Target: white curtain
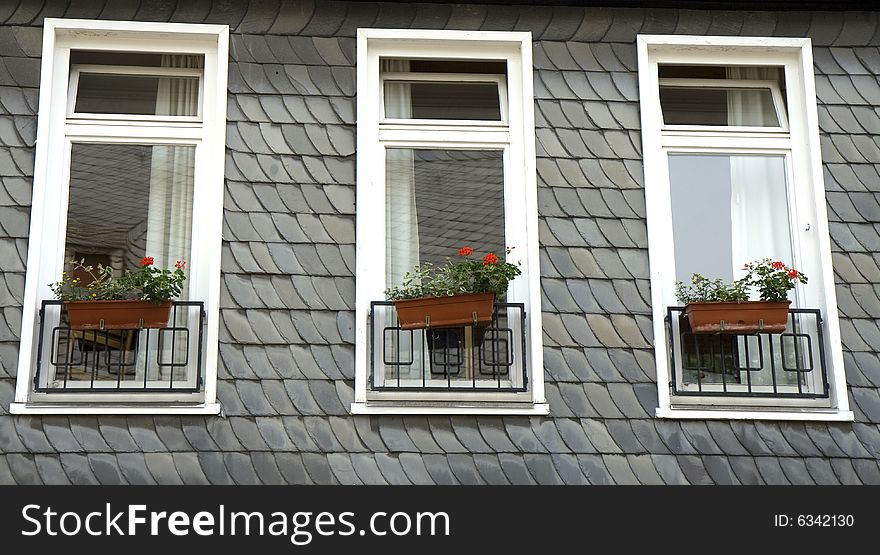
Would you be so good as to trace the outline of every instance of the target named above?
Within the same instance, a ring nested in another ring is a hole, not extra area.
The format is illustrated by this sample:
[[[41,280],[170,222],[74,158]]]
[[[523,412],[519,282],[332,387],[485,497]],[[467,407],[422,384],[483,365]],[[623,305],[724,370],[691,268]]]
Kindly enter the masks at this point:
[[[743,274],[740,269],[744,263],[769,257],[791,263],[791,244],[786,191],[784,158],[780,156],[730,156],[731,183],[732,263],[737,278]],[[728,90],[728,125],[748,125],[757,121],[775,121],[776,116],[773,104],[762,101],[763,96],[753,89]],[[779,68],[759,67],[732,67],[727,69],[727,76],[732,79],[776,81],[779,75]]]
[[[777,114],[770,95],[766,94],[766,89],[742,88],[727,90],[728,108],[728,125],[747,126],[759,125],[762,121],[764,125],[771,126],[778,123]],[[780,69],[772,67],[728,67],[726,71],[727,78],[734,80],[767,81],[778,81],[780,76]]]
[[[735,279],[745,274],[741,268],[747,262],[768,258],[791,263],[791,243],[786,190],[784,158],[780,156],[730,156],[731,185],[731,214],[732,264]]]
[[[155,267],[162,269],[173,269],[177,260],[190,261],[191,247],[194,182],[195,147],[191,145],[153,145],[152,150],[150,188],[146,234],[145,255],[153,257]],[[199,98],[199,79],[168,77],[159,79],[156,110],[156,115],[184,116],[197,115]],[[174,362],[184,361],[186,346],[186,336],[181,333],[159,332],[164,334],[162,352],[154,351],[149,355],[155,364],[157,356],[161,356],[164,363],[172,360],[171,343],[174,343]],[[162,67],[198,68],[202,62],[198,56],[182,55],[162,55]],[[176,315],[175,327],[185,327],[189,319],[186,310],[172,311],[172,319]],[[160,371],[156,367],[156,375],[150,369],[150,377],[165,380],[169,378],[168,370]],[[175,368],[174,381],[188,379],[183,368]],[[185,300],[189,298],[188,286],[192,281],[187,281],[178,299]],[[195,342],[191,336],[189,360],[195,360]],[[143,360],[139,360],[138,368],[142,368]]]
[[[386,152],[386,286],[399,285],[404,274],[419,263],[418,220],[416,202],[413,150],[404,148],[388,148]],[[410,87],[408,83],[386,83],[384,94],[386,118],[408,118],[412,117]],[[381,60],[381,69],[383,73],[409,71],[409,60]]]
[[[176,260],[188,260],[191,247],[193,180],[195,148],[190,146],[155,145],[153,151],[146,247],[145,256],[154,256],[156,268],[172,268]],[[195,115],[198,111],[199,84],[197,79],[182,79],[170,77],[159,79],[156,113],[166,115]],[[196,68],[200,63],[200,57],[184,55],[162,55],[162,67]]]
[[[385,226],[386,248],[386,287],[400,284],[405,273],[419,262],[418,224],[416,205],[413,157],[411,149],[392,148],[386,150],[386,198],[385,202],[386,212]],[[386,117],[404,119],[412,117],[410,87],[408,83],[385,83],[384,95],[385,111]],[[395,352],[411,352],[411,334],[402,331],[399,336],[392,336],[387,346]],[[379,67],[382,73],[405,72],[410,70],[409,60],[382,59]],[[390,379],[395,378],[396,372],[402,372],[405,367],[398,366],[386,369],[386,377]]]
[[[386,283],[388,287],[401,284],[404,274],[419,263],[418,219],[416,201],[413,150],[405,148],[387,148],[386,154],[385,191]],[[387,118],[406,119],[412,117],[410,84],[386,82],[384,92],[385,114]],[[412,343],[413,335],[408,332],[401,332],[399,336],[389,337],[385,347],[393,352],[407,353],[414,352]],[[424,370],[417,362],[408,367],[404,366],[391,366],[386,368],[386,379],[393,380],[397,378],[397,373],[401,372],[403,378],[419,376]],[[408,72],[411,68],[408,60],[382,59],[380,63],[380,72],[385,73]],[[420,357],[415,353],[415,360],[424,360],[425,354]],[[385,325],[381,321],[377,320],[378,325]],[[415,332],[416,337],[421,332]]]
[[[745,272],[740,269],[744,263],[769,258],[792,264],[792,255],[784,156],[730,156],[731,186],[732,261],[735,277],[741,277]],[[753,125],[757,122],[777,122],[775,107],[753,89],[728,91],[728,125]],[[732,79],[775,81],[779,79],[779,69],[763,67],[732,67],[727,70],[728,77]],[[764,371],[751,373],[751,385],[772,385],[769,360],[770,353],[768,339],[761,336],[763,343]],[[782,372],[778,352],[776,352],[777,384],[792,383],[797,379],[792,373]],[[756,339],[751,339],[747,363],[751,368],[761,365]],[[741,364],[746,362],[745,339],[741,338],[738,345]],[[748,384],[748,377],[743,373],[741,381]],[[753,291],[753,298],[757,298],[757,291]]]

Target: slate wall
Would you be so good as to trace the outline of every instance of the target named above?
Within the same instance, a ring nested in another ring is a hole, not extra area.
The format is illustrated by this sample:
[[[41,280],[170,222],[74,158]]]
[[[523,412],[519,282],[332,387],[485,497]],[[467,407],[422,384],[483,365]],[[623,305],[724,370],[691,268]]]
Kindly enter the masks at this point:
[[[878,13],[738,12],[348,2],[181,0],[3,0],[0,4],[0,460],[0,483],[613,483],[880,483],[880,343],[878,285],[880,281],[880,145],[880,29]],[[13,396],[31,198],[42,25],[44,17],[124,19],[228,24],[231,29],[219,393],[227,417],[136,416],[12,417],[7,412]],[[355,114],[355,29],[369,27],[528,30],[534,35],[535,80],[545,361],[551,417],[351,417],[346,410],[353,397]],[[637,33],[664,33],[811,37],[814,42],[822,145],[847,374],[856,424],[657,420],[652,416],[657,401],[650,320],[648,269],[634,38]]]

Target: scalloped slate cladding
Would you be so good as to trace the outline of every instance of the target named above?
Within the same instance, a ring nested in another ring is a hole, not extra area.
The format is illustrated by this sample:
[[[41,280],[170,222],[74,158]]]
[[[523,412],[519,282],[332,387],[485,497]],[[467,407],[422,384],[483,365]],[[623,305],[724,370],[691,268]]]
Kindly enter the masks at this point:
[[[878,13],[713,11],[262,0],[246,2],[149,0],[9,1],[0,6],[0,483],[279,484],[288,483],[461,484],[692,484],[880,483],[880,296],[880,29]],[[227,417],[132,416],[12,417],[7,412],[13,395],[30,210],[43,17],[124,19],[228,24],[231,29],[219,393]],[[532,31],[533,35],[546,374],[551,417],[351,417],[346,410],[353,397],[355,114],[355,32],[358,27],[401,27]],[[834,265],[851,402],[857,422],[850,424],[659,420],[652,417],[657,400],[650,326],[649,284],[634,40],[637,33],[665,33],[812,37]]]

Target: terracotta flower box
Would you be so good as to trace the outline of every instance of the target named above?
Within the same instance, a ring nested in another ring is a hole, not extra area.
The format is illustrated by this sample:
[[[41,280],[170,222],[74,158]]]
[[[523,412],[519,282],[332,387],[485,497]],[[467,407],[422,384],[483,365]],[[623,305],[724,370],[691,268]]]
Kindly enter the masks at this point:
[[[494,293],[478,293],[443,297],[426,297],[394,301],[399,323],[402,329],[417,329],[455,327],[479,324],[489,324],[492,320],[494,305]]]
[[[170,300],[158,305],[149,302],[137,300],[111,300],[109,301],[72,301],[65,303],[69,323],[72,329],[81,330],[163,328],[167,326],[172,303]]]
[[[698,302],[686,304],[684,313],[688,319],[691,329],[693,333],[725,333],[738,334],[761,333],[781,333],[785,331],[788,321],[788,311],[791,301],[786,300],[777,302],[761,301],[729,302]]]

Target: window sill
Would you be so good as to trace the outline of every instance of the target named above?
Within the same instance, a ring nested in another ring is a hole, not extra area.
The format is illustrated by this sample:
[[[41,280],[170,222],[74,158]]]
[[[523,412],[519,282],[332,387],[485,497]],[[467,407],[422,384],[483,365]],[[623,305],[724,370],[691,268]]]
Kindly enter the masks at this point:
[[[138,414],[149,415],[221,415],[221,407],[219,403],[206,403],[194,405],[177,405],[111,406],[95,404],[52,404],[12,403],[9,410],[10,414],[27,415],[85,415],[89,414],[122,415],[129,414],[134,415]]]
[[[393,404],[372,402],[366,403],[355,402],[350,405],[351,414],[379,415],[384,414],[413,415],[500,415],[549,415],[549,403],[540,403],[515,405],[509,404],[482,404],[476,405],[460,403],[453,403],[417,404],[405,405],[398,403]]]
[[[732,410],[673,408],[658,408],[655,414],[657,418],[672,419],[705,419],[728,420],[767,420],[810,421],[825,421],[850,422],[854,421],[854,413],[850,411],[839,411],[832,409],[822,411],[818,410],[803,411],[787,410]]]

